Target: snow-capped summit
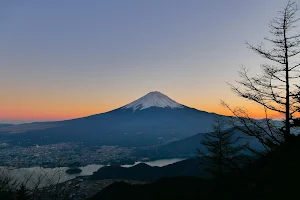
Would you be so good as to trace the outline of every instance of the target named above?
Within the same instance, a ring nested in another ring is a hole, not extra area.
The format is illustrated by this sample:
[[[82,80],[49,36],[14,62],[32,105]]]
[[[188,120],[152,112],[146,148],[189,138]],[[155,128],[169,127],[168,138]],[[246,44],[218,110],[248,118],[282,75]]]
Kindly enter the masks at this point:
[[[140,110],[146,109],[152,107],[170,108],[174,109],[175,108],[184,108],[184,106],[183,105],[178,103],[171,99],[167,96],[157,91],[155,91],[149,93],[137,100],[122,107],[123,109],[127,109]]]

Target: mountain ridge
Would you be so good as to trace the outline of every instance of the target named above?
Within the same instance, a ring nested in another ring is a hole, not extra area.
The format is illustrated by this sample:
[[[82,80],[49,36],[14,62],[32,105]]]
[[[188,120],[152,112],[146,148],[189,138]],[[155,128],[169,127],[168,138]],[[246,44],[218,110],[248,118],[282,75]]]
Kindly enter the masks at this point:
[[[46,122],[18,125],[12,127],[0,128],[0,133],[4,134],[13,133],[17,133],[13,139],[16,140],[29,140],[34,144],[45,144],[61,142],[83,142],[101,145],[140,146],[148,146],[165,143],[171,140],[185,138],[196,134],[200,132],[204,132],[211,131],[211,126],[217,114],[198,110],[178,103],[162,93],[156,91],[151,92],[140,98],[126,105],[108,112],[93,115],[85,117],[61,121],[51,122]]]

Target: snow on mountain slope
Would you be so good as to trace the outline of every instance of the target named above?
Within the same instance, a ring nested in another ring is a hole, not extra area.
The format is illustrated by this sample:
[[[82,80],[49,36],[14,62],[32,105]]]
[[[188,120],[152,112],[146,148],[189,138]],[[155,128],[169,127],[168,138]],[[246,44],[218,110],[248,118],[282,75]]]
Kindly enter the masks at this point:
[[[126,109],[141,110],[146,109],[152,107],[170,108],[174,109],[175,108],[183,108],[186,106],[182,106],[184,105],[178,103],[171,99],[167,96],[157,91],[155,91],[149,93],[137,100],[122,107],[122,109]]]

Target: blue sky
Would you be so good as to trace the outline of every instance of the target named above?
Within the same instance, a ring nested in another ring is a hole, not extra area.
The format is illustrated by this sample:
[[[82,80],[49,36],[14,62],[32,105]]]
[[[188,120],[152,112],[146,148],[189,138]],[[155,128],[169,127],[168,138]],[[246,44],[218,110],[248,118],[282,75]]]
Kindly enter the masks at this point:
[[[106,111],[123,105],[151,91],[157,90],[162,92],[179,102],[189,106],[214,112],[222,112],[219,103],[220,98],[239,105],[240,99],[234,96],[226,83],[238,79],[237,72],[241,65],[251,68],[254,73],[258,72],[259,64],[266,62],[246,48],[245,41],[255,44],[260,43],[264,36],[268,35],[268,23],[287,2],[282,0],[229,0],[225,1],[219,0],[204,1],[196,0],[131,0],[89,1],[65,0],[42,1],[33,0],[29,1],[0,1],[0,87],[2,103],[0,101],[0,122],[13,122],[38,121],[78,117]]]

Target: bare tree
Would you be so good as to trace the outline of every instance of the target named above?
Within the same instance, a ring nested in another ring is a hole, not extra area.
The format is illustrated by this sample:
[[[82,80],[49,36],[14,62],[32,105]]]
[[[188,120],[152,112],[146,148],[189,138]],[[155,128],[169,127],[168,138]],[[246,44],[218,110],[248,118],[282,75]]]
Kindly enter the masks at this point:
[[[69,181],[66,179],[65,170],[64,168],[60,168],[49,171],[42,168],[38,168],[32,171],[30,170],[19,171],[13,170],[4,167],[0,169],[0,199],[18,199],[23,200],[27,199],[38,200],[45,200],[49,199],[54,200],[69,200],[74,192],[74,185],[68,185]]]
[[[8,171],[1,167],[0,170],[0,199],[5,199],[10,200],[8,199],[13,199],[14,195],[14,191],[15,187],[17,184],[15,180],[10,176],[9,171]]]
[[[245,157],[241,150],[245,149],[243,144],[238,144],[241,138],[233,134],[235,129],[226,127],[226,123],[225,119],[221,117],[217,117],[213,126],[213,132],[211,132],[204,134],[204,139],[200,142],[205,148],[207,150],[198,150],[198,156],[201,162],[205,166],[204,170],[208,172],[217,177],[221,180],[224,172],[233,171],[240,171],[242,161]]]
[[[299,111],[300,104],[296,97],[297,95],[297,88],[296,84],[300,77],[300,72],[298,68],[300,65],[299,57],[300,49],[300,34],[297,30],[297,23],[300,19],[296,16],[298,9],[298,5],[294,2],[289,1],[285,8],[279,12],[277,17],[271,21],[269,25],[272,38],[263,38],[271,45],[270,49],[265,48],[263,44],[256,46],[247,43],[247,46],[255,52],[270,61],[270,63],[261,65],[262,73],[263,74],[251,77],[246,69],[242,69],[239,73],[241,80],[237,81],[238,86],[231,85],[232,90],[238,95],[242,97],[255,102],[263,106],[267,115],[268,111],[274,111],[284,115],[284,124],[280,129],[283,135],[283,138],[286,142],[291,134],[291,126],[292,122],[295,118],[295,114]],[[271,139],[273,143],[279,143],[282,141],[277,141],[279,138],[268,132],[268,139]],[[263,139],[260,135],[258,138]]]
[[[258,150],[253,148],[249,145],[246,146],[247,150],[248,150],[255,155],[261,156],[275,149],[276,147],[284,142],[282,131],[278,127],[278,123],[270,118],[269,117],[267,112],[267,108],[264,107],[265,117],[259,120],[258,119],[254,119],[249,115],[248,110],[240,107],[233,108],[221,100],[221,104],[225,107],[230,110],[233,115],[229,123],[234,127],[242,132],[246,135],[249,136],[249,140],[257,139],[260,143],[264,149]]]

